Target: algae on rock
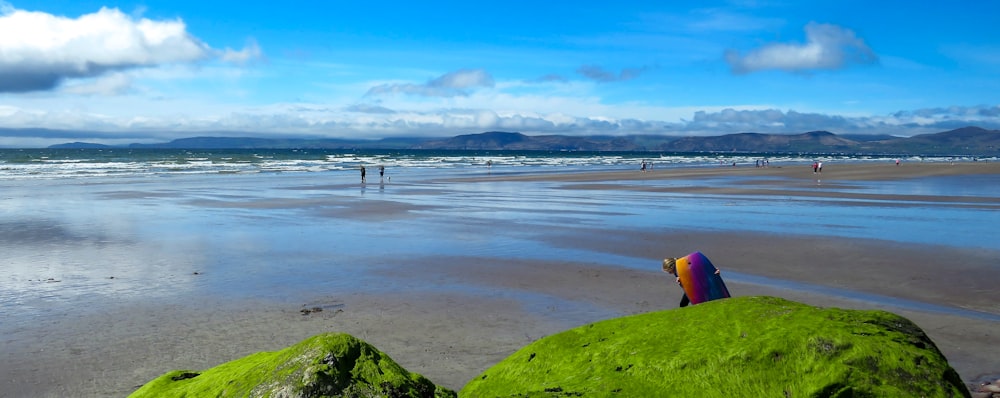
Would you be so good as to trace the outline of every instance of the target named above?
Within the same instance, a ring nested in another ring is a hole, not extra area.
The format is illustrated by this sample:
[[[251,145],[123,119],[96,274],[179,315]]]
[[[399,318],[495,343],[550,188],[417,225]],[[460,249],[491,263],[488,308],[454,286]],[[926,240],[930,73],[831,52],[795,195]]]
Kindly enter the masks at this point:
[[[456,397],[453,391],[437,386],[419,374],[408,372],[379,350],[363,341],[347,334],[331,334],[317,335],[280,351],[256,353],[203,371],[172,371],[151,381],[133,393],[129,398],[154,397],[286,397]]]
[[[883,311],[861,311],[814,307],[773,297],[745,297],[714,301],[690,307],[630,316],[590,324],[546,337],[521,349],[466,384],[459,395],[471,397],[520,396],[754,396],[767,397],[970,396],[958,374],[920,328],[903,317]]]

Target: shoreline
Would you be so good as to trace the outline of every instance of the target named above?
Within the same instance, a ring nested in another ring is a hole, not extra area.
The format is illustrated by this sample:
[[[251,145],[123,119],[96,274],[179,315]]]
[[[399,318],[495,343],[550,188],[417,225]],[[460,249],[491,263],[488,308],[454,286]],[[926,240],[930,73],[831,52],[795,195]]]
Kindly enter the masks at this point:
[[[597,226],[548,226],[532,236],[548,247],[578,249],[638,260],[634,266],[588,263],[586,259],[529,259],[489,252],[476,255],[426,254],[368,264],[365,272],[376,275],[345,291],[296,291],[280,297],[239,298],[201,293],[159,299],[137,299],[87,311],[56,310],[13,325],[0,325],[3,335],[0,391],[7,396],[126,396],[140,385],[172,369],[204,369],[259,351],[274,351],[321,332],[345,332],[370,342],[409,370],[454,390],[521,347],[544,336],[595,321],[632,314],[675,308],[682,290],[658,269],[661,258],[701,250],[721,269],[734,296],[771,295],[822,307],[887,310],[910,318],[928,334],[967,384],[989,374],[1000,378],[1000,322],[931,311],[921,311],[855,297],[785,287],[738,276],[747,275],[983,312],[1000,316],[1000,289],[995,289],[997,250],[916,244],[858,238],[680,229],[607,231]],[[835,199],[852,194],[825,186],[815,188],[811,169],[772,166],[768,168],[657,169],[644,173],[637,171],[523,175],[486,175],[471,178],[438,180],[444,187],[459,181],[553,182],[557,189],[650,190],[666,188],[643,186],[642,181],[739,177],[739,185],[701,188],[709,195],[742,195],[745,189],[759,189],[760,182],[745,183],[748,177],[767,177],[768,191],[793,196],[805,192]],[[889,181],[898,179],[1000,174],[1000,163],[839,165],[827,163],[823,181]],[[334,218],[366,221],[405,218],[417,207],[380,195],[377,202],[344,199],[334,208],[322,208]],[[262,201],[277,208],[315,207],[327,198],[292,203],[288,198]],[[969,196],[927,195],[939,206],[968,206]],[[445,220],[460,229],[480,230],[484,225],[456,218]],[[997,207],[1000,197],[976,197],[975,206]],[[207,271],[199,280],[227,284],[226,276]],[[384,283],[395,290],[370,293],[364,283]],[[879,204],[900,200],[898,195],[881,195]],[[249,209],[267,211],[256,204],[238,202]],[[301,310],[315,307],[324,310],[303,315]]]
[[[723,176],[755,176],[780,177],[804,180],[814,180],[818,178],[834,180],[863,181],[883,181],[896,179],[974,175],[993,175],[1000,174],[1000,162],[905,162],[898,166],[888,162],[883,163],[865,162],[825,162],[823,172],[814,173],[809,164],[776,164],[768,167],[732,166],[727,165],[715,166],[700,166],[674,165],[660,166],[648,171],[632,170],[600,171],[572,173],[525,174],[504,175],[500,174],[481,177],[465,178],[455,178],[449,180],[480,180],[484,179],[506,181],[554,181],[569,182],[643,180],[714,177]]]

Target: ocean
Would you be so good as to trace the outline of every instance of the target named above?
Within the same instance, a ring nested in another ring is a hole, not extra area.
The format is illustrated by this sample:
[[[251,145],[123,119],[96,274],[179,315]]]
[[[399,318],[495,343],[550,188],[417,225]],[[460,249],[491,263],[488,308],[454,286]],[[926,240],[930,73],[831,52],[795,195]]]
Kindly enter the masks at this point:
[[[483,171],[489,161],[492,172],[505,173],[530,172],[550,170],[567,171],[621,170],[638,169],[643,161],[655,167],[693,167],[727,165],[751,166],[764,159],[775,164],[806,164],[814,161],[841,162],[888,161],[886,156],[828,155],[670,153],[636,152],[515,151],[357,150],[291,149],[150,149],[105,148],[101,149],[0,149],[0,180],[120,177],[124,178],[200,174],[301,173],[356,170],[364,164],[370,168],[380,165],[399,170],[449,169],[453,174]],[[939,162],[972,159],[945,157],[907,157],[905,161]]]

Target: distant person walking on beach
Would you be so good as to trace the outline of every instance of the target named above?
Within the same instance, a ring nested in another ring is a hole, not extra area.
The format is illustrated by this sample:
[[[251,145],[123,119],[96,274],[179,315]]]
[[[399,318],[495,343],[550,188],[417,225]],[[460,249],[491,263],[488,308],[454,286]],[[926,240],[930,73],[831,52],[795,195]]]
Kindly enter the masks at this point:
[[[383,181],[384,179],[384,175],[385,169],[384,165],[380,165],[379,168],[380,181]]]
[[[645,172],[647,167],[645,160],[643,160],[641,164],[641,172]]]
[[[823,164],[822,162],[818,162],[817,165],[817,169],[820,174],[822,172]]]
[[[361,182],[363,185],[366,181],[366,168],[362,165],[363,166],[360,166],[361,178]]]
[[[663,261],[662,268],[663,272],[674,275],[676,279],[677,284],[683,288],[680,277],[677,272],[676,266],[676,262],[677,258],[665,258]],[[681,300],[678,307],[685,307],[690,304],[690,300],[686,293],[683,293]],[[722,270],[716,269],[715,274],[720,275]]]
[[[896,166],[899,166],[900,164],[900,159],[896,159],[895,162]]]
[[[818,172],[818,168],[819,164],[818,162],[814,161],[813,166],[812,164],[814,174]]]

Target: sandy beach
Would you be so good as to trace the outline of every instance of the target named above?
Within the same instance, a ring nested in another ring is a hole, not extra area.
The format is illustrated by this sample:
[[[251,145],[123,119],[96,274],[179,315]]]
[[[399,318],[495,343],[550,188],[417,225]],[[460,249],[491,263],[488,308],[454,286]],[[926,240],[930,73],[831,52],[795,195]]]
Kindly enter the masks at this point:
[[[720,268],[735,296],[771,295],[820,306],[887,310],[907,317],[923,328],[968,383],[1000,377],[1000,247],[925,244],[863,237],[798,234],[721,228],[698,229],[672,226],[671,219],[658,220],[659,228],[610,229],[540,200],[555,191],[566,208],[593,191],[699,195],[724,198],[735,207],[763,197],[791,202],[821,199],[842,208],[877,208],[964,209],[987,219],[983,225],[997,225],[1000,195],[990,196],[852,189],[857,185],[925,178],[984,178],[995,183],[1000,175],[999,163],[830,164],[816,174],[802,166],[678,168],[658,167],[649,172],[545,173],[444,178],[395,194],[391,185],[351,198],[284,196],[252,200],[185,202],[189,207],[246,210],[248,219],[261,209],[308,210],[346,228],[383,228],[364,223],[393,221],[405,225],[422,212],[446,211],[467,214],[482,211],[481,204],[403,201],[403,197],[427,198],[469,183],[488,187],[543,183],[538,198],[515,191],[511,198],[522,196],[557,221],[543,227],[523,222],[489,223],[480,218],[458,216],[434,221],[460,238],[445,240],[440,249],[398,247],[412,241],[415,246],[433,244],[415,238],[395,237],[391,228],[378,232],[394,246],[370,245],[363,254],[338,251],[338,262],[363,264],[363,269],[337,272],[304,271],[302,286],[291,277],[257,292],[238,277],[211,267],[164,272],[174,280],[215,289],[184,291],[158,298],[94,298],[98,308],[46,311],[35,315],[18,313],[18,321],[1,326],[0,397],[122,396],[170,369],[203,369],[259,351],[278,349],[320,332],[347,332],[370,342],[408,369],[455,390],[495,363],[534,340],[582,324],[625,315],[675,308],[682,292],[659,268],[661,258],[701,250]],[[534,248],[506,247],[489,239],[494,236],[526,236],[546,251],[600,253],[595,257],[532,256]],[[113,188],[116,195],[134,200],[156,196],[139,188]],[[140,276],[101,275],[108,285]],[[636,265],[610,264],[619,256],[637,259]],[[62,283],[70,283],[73,274],[52,275]],[[280,257],[309,252],[298,247]],[[24,286],[54,285],[32,280]],[[316,190],[334,189],[317,183]],[[330,278],[318,286],[316,278]]]

